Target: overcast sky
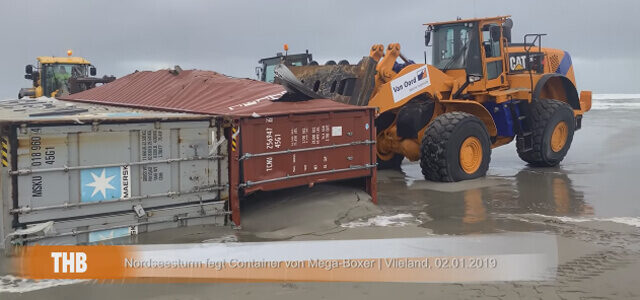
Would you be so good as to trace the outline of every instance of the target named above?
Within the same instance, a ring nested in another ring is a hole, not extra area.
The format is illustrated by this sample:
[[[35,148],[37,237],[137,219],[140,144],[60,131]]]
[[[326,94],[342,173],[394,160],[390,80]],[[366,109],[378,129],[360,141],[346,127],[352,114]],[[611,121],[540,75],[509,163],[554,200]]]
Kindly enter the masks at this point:
[[[73,49],[75,55],[87,58],[98,68],[98,74],[122,76],[137,70],[152,70],[180,65],[183,69],[192,68],[212,70],[234,76],[255,78],[254,70],[259,58],[273,55],[282,49],[282,43],[289,43],[291,53],[309,50],[319,62],[346,58],[353,63],[367,54],[371,43],[401,42],[403,55],[423,63],[424,40],[424,23],[462,18],[491,16],[511,14],[514,21],[513,40],[521,40],[524,33],[547,33],[542,45],[567,50],[572,54],[579,90],[588,89],[598,93],[640,93],[640,35],[639,31],[640,1],[634,0],[617,1],[541,0],[532,1],[494,0],[393,1],[383,0],[352,1],[338,0],[310,1],[301,0],[235,1],[192,0],[158,1],[113,0],[103,1],[79,0],[54,1],[48,0],[0,0],[0,38],[3,70],[0,74],[0,98],[15,97],[20,87],[27,87],[31,83],[23,78],[25,64],[35,64],[35,57],[45,55],[65,56],[67,49]]]

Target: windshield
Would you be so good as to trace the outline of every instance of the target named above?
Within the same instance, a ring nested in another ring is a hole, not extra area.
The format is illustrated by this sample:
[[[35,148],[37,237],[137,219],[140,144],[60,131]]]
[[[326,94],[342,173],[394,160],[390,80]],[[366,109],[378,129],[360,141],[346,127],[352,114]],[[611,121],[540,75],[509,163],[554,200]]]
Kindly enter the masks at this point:
[[[279,57],[278,59],[268,60],[264,61],[264,68],[263,81],[273,83],[275,78],[274,79],[275,75],[274,70],[277,65],[281,63],[281,59]],[[302,60],[293,61],[293,60],[286,59],[285,62],[286,65],[297,66],[301,66],[305,64]]]
[[[52,93],[57,90],[61,90],[63,92],[68,92],[69,88],[69,78],[74,77],[88,77],[88,65],[72,64],[47,64],[43,66],[43,80],[42,84],[44,89],[45,95],[49,96]]]
[[[464,24],[454,24],[450,25],[445,25],[437,27],[433,30],[434,43],[433,50],[433,63],[436,68],[444,70],[445,69],[461,69],[465,68],[466,64],[467,53],[470,47],[469,45],[471,29]]]

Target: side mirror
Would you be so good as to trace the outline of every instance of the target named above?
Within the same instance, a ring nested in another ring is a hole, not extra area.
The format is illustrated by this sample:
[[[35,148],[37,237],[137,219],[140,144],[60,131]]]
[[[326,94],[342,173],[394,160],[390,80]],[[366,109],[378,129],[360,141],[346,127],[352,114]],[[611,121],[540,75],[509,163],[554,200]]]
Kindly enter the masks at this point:
[[[258,80],[261,80],[261,76],[262,68],[260,67],[255,67],[255,73]]]
[[[33,66],[31,65],[26,65],[25,68],[25,73],[28,74],[32,74],[33,72]]]
[[[425,46],[429,46],[431,34],[431,30],[426,30],[425,33]]]
[[[97,72],[97,69],[94,67],[90,67],[90,76],[96,76]]]
[[[33,79],[32,74],[26,74],[25,73],[24,78],[28,80],[32,80]]]

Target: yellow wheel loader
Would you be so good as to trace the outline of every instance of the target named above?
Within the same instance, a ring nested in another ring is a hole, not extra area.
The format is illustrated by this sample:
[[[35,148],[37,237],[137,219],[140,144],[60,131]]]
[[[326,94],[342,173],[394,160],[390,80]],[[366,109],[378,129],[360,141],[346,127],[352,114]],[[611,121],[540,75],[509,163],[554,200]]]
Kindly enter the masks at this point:
[[[382,168],[399,168],[402,160],[419,161],[425,178],[434,181],[458,181],[485,176],[490,162],[491,149],[516,140],[518,156],[532,166],[556,166],[562,161],[570,147],[575,130],[580,129],[583,114],[591,108],[591,91],[584,91],[578,94],[570,55],[566,51],[542,47],[542,34],[526,34],[522,43],[511,43],[512,22],[508,15],[498,17],[461,20],[426,24],[425,45],[432,47],[432,65],[416,64],[402,56],[399,44],[373,45],[369,57],[365,57],[356,65],[276,66],[276,82],[310,97],[328,97],[340,102],[377,107],[379,111],[376,121],[378,166]]]
[[[115,80],[114,76],[105,76],[101,78],[90,77],[96,75],[96,69],[90,62],[83,58],[79,57],[71,57],[72,53],[69,49],[67,57],[47,57],[45,56],[37,57],[37,66],[29,65],[25,66],[25,79],[32,80],[32,87],[19,89],[18,98],[26,97],[37,98],[42,96],[53,97],[76,93],[82,91],[95,87],[98,84],[104,84]]]

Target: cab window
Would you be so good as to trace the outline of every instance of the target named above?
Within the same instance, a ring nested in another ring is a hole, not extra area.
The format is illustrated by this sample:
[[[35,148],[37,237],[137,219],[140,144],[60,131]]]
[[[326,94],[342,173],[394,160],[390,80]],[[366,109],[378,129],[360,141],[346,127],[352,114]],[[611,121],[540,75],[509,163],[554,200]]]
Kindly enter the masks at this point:
[[[496,57],[500,57],[501,55],[500,42],[499,38],[497,39],[493,39],[491,35],[491,33],[489,29],[490,27],[489,26],[485,26],[482,33],[483,37],[483,46],[485,50],[485,56],[488,58]]]
[[[44,93],[48,96],[56,90],[68,91],[69,85],[69,78],[85,77],[88,76],[88,69],[86,65],[70,64],[48,64],[43,66],[44,72],[42,80],[43,80]]]
[[[484,25],[482,32],[482,43],[485,53],[485,58],[494,58],[501,57],[502,53],[501,54],[499,27],[495,24]],[[487,78],[490,80],[498,78],[502,73],[503,69],[503,65],[502,60],[495,60],[487,63]],[[493,36],[491,31],[492,27],[494,31]],[[498,31],[497,35],[495,31]]]
[[[465,26],[456,24],[457,25],[443,26],[434,30],[434,37],[433,62],[436,67],[440,69],[457,69],[464,68],[465,58],[465,53],[468,46],[468,31]]]

